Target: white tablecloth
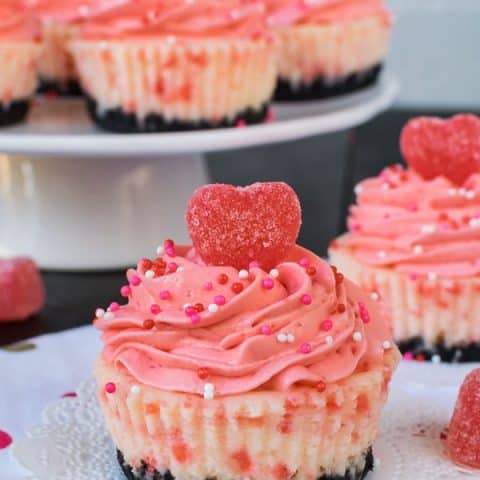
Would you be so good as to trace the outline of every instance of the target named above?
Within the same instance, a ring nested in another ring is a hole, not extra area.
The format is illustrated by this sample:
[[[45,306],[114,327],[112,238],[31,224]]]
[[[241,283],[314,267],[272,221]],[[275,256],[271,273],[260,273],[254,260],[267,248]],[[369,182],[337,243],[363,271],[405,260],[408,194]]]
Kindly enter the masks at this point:
[[[50,403],[66,393],[74,391],[79,384],[92,375],[93,362],[101,347],[98,333],[92,326],[88,326],[55,334],[40,336],[27,341],[35,345],[35,349],[19,352],[10,352],[0,348],[0,430],[8,433],[15,440],[23,436],[26,429],[39,424],[42,410]],[[23,480],[28,477],[16,464],[10,455],[11,447],[0,449],[0,480]]]

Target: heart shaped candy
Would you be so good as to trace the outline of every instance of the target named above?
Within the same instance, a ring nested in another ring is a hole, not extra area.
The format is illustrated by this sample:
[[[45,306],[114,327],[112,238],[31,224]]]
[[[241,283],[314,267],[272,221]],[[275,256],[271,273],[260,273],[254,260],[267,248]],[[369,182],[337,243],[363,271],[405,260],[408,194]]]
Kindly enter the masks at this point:
[[[442,175],[460,187],[474,172],[480,172],[480,118],[474,115],[466,114],[461,114],[446,120],[434,117],[419,117],[410,120],[403,129],[400,141],[401,151],[408,164],[424,178],[430,180]]]
[[[228,265],[241,269],[248,268],[249,262],[256,261],[265,270],[272,268],[283,260],[296,241],[301,224],[301,208],[297,195],[289,185],[279,182],[257,183],[244,188],[221,184],[208,185],[200,188],[194,193],[189,203],[186,217],[188,228],[194,247],[205,263],[213,265]]]

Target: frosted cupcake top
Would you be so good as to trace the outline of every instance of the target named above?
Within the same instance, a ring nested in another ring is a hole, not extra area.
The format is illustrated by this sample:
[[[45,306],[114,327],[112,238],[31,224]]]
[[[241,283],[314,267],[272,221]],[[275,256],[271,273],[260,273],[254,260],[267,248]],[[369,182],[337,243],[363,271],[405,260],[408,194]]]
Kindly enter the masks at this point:
[[[130,0],[25,0],[28,7],[34,10],[37,15],[44,20],[62,23],[72,23],[81,22],[88,18],[108,11],[123,5],[127,4]]]
[[[21,0],[1,0],[0,5],[0,40],[21,41],[36,41],[40,40],[40,32],[38,23],[37,23],[24,6]]]
[[[369,365],[382,363],[386,350],[394,348],[389,329],[379,317],[374,305],[339,272],[311,252],[293,244],[277,261],[274,253],[287,245],[267,245],[265,256],[261,251],[258,263],[247,260],[243,266],[240,258],[233,261],[237,266],[223,265],[217,251],[214,255],[217,265],[207,264],[195,248],[178,246],[169,240],[158,250],[159,256],[156,260],[142,259],[136,268],[127,272],[128,283],[120,292],[129,299],[124,307],[113,303],[107,312],[98,309],[95,324],[103,333],[105,358],[133,376],[136,382],[166,390],[204,395],[229,395],[261,389],[285,391],[294,385],[319,386],[342,379]],[[227,203],[218,186],[204,187],[194,195],[194,203],[190,205],[189,230],[201,229],[200,222],[205,190],[214,187],[222,201],[225,214],[224,222],[227,230],[235,229],[240,234],[238,218],[250,216],[243,207],[262,204],[260,190],[267,189],[265,199],[271,194],[269,205],[282,204],[281,194],[288,196],[292,190],[284,184],[275,184],[278,188],[268,191],[272,183],[237,190],[238,198],[230,190]],[[287,238],[293,227],[283,217],[281,208],[271,215],[270,230],[279,228]],[[221,210],[213,201],[209,227],[215,231],[220,242],[231,240],[229,235],[223,236],[216,223]],[[258,242],[263,245],[272,235],[258,231],[258,237],[251,240],[250,246],[253,252]],[[236,250],[233,244],[225,259]],[[292,218],[292,210],[286,216]],[[205,251],[205,243],[199,249]]]
[[[321,24],[352,21],[363,17],[374,16],[381,16],[386,22],[390,23],[390,15],[383,0],[264,0],[267,6],[268,16],[268,23],[272,26],[280,27],[292,24],[315,23]]]
[[[402,150],[411,167],[406,169],[398,165],[387,168],[377,177],[364,180],[356,188],[357,204],[352,207],[348,221],[349,233],[341,242],[353,249],[355,256],[364,263],[374,266],[390,267],[405,272],[432,275],[467,276],[480,274],[480,118],[468,115],[460,115],[448,121],[422,118],[411,121],[405,128],[402,135]]]
[[[80,26],[80,34],[83,38],[103,40],[157,36],[200,37],[242,37],[260,36],[265,34],[265,7],[263,2],[255,0],[95,0],[75,0],[66,7],[61,0],[30,0],[45,3],[44,12],[52,11],[56,17],[69,21],[77,21]]]

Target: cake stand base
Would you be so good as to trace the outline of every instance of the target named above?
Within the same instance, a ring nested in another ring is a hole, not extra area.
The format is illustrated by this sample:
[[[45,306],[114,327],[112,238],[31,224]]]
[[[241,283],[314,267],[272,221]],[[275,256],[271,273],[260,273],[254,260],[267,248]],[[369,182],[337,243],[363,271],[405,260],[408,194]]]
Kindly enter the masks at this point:
[[[154,253],[157,245],[169,236],[179,242],[188,242],[184,218],[187,203],[194,189],[208,182],[205,160],[198,153],[144,158],[107,157],[96,159],[91,157],[73,158],[55,158],[0,155],[0,255],[26,254],[33,257],[42,269],[65,270],[114,269],[135,264],[140,257]]]

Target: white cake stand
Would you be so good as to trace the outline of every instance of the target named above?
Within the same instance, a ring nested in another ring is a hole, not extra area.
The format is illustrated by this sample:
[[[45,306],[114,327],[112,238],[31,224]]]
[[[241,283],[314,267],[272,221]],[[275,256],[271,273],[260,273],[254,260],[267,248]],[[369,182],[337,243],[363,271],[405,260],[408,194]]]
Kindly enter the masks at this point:
[[[196,132],[128,135],[106,134],[95,129],[87,117],[81,100],[39,100],[26,125],[0,130],[0,201],[0,254],[30,254],[43,269],[70,270],[111,269],[133,264],[141,257],[153,253],[158,242],[169,236],[180,242],[187,240],[184,219],[185,207],[193,189],[208,182],[203,153],[269,144],[347,129],[365,122],[390,106],[399,89],[397,79],[386,74],[376,86],[362,92],[333,100],[274,107],[274,122],[257,126]]]

